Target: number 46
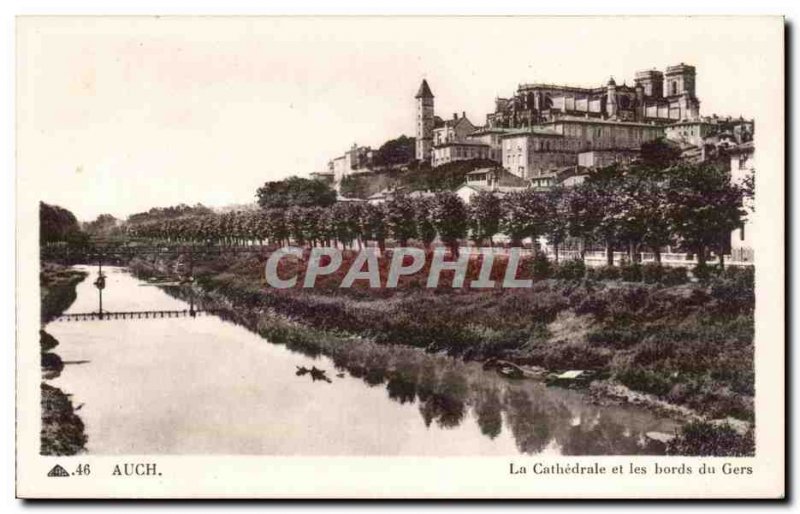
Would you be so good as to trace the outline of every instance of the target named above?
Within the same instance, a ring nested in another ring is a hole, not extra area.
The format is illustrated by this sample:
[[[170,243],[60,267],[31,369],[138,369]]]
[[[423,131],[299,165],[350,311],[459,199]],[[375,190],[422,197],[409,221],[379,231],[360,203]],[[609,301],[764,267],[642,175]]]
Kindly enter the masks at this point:
[[[74,475],[82,476],[85,475],[90,475],[91,471],[90,470],[90,465],[88,464],[79,464],[75,470]]]

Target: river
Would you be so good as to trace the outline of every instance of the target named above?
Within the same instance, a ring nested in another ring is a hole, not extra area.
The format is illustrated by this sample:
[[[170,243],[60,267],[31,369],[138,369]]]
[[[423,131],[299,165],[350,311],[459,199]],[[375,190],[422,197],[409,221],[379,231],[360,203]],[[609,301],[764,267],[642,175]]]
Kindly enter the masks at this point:
[[[672,433],[678,425],[635,406],[596,406],[582,392],[550,387],[531,380],[515,381],[481,369],[480,365],[414,350],[406,380],[388,380],[339,368],[326,356],[311,357],[270,342],[240,326],[206,313],[197,317],[52,322],[45,328],[61,343],[55,350],[67,364],[60,376],[49,383],[70,394],[88,434],[88,454],[182,454],[466,456],[532,454],[659,454],[664,446],[645,436],[649,432]],[[107,283],[103,295],[103,311],[188,310],[188,304],[137,278],[122,268],[106,267]],[[77,298],[66,313],[98,311],[97,268],[81,267],[91,274],[77,286]],[[323,369],[328,380],[314,380],[309,374],[297,375],[298,367]]]

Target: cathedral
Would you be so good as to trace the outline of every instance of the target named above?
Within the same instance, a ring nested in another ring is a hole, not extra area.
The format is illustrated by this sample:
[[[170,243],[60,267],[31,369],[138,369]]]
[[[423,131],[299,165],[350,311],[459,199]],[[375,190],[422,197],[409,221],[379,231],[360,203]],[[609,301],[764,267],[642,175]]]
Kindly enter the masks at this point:
[[[683,63],[667,67],[665,71],[649,70],[637,72],[633,85],[618,85],[612,77],[604,86],[588,88],[538,83],[520,85],[512,98],[496,98],[494,113],[487,114],[487,126],[495,128],[523,128],[569,116],[629,122],[664,124],[699,119],[699,101],[695,94],[695,80],[696,72],[694,67]]]
[[[517,130],[555,131],[563,128],[557,123],[602,123],[604,128],[593,130],[610,140],[598,145],[588,140],[583,126],[581,134],[571,134],[582,139],[581,150],[602,149],[606,150],[621,149],[630,150],[644,142],[663,135],[666,127],[681,123],[703,123],[700,117],[700,103],[695,93],[696,70],[693,66],[682,63],[667,67],[665,71],[647,70],[637,72],[632,85],[618,85],[612,76],[604,86],[589,88],[539,83],[520,85],[512,98],[496,98],[494,112],[487,114],[485,127],[474,127],[473,134],[460,134],[445,141],[438,141],[436,132],[449,123],[455,124],[460,119],[446,122],[434,114],[434,96],[427,81],[423,80],[416,95],[416,159],[437,165],[455,160],[478,157],[500,160],[499,136],[491,136],[493,132],[504,133]],[[576,128],[571,126],[570,131],[575,132]]]

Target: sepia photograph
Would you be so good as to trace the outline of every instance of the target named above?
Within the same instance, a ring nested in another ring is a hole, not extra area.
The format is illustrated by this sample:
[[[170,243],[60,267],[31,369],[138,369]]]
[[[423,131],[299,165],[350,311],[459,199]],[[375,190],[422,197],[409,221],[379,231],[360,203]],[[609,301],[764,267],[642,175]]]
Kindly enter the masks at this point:
[[[784,26],[782,17],[344,17],[22,16],[16,20],[17,326],[17,491],[21,497],[273,497],[780,497],[783,493]],[[323,463],[336,478],[294,479],[309,462]],[[418,481],[447,466],[459,470],[450,486]],[[477,487],[469,473],[490,475]],[[568,487],[575,480],[591,484],[579,491]]]

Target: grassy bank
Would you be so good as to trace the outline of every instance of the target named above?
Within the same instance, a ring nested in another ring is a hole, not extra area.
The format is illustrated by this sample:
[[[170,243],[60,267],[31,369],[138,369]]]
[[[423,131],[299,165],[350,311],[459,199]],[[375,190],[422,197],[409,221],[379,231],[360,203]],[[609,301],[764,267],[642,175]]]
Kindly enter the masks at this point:
[[[42,382],[41,390],[42,426],[40,436],[40,454],[45,455],[73,455],[83,450],[87,440],[82,421],[75,413],[75,409],[68,395],[59,389]],[[76,285],[87,277],[87,273],[52,263],[42,263],[40,278],[41,317],[43,326],[63,313],[76,299]],[[57,377],[63,370],[64,365],[60,357],[53,351],[59,344],[55,338],[44,330],[40,330],[41,369],[45,380]]]
[[[221,294],[239,308],[269,310],[318,329],[334,333],[355,334],[388,345],[403,344],[474,360],[499,358],[558,371],[570,369],[595,370],[609,377],[610,381],[693,410],[711,419],[728,417],[753,421],[753,293],[752,274],[745,271],[729,271],[701,282],[680,284],[633,282],[600,276],[573,280],[562,278],[538,280],[531,289],[479,290],[442,288],[431,290],[422,287],[423,279],[411,276],[398,290],[338,289],[337,276],[322,281],[313,289],[267,290],[262,277],[264,257],[238,255],[194,263],[196,282],[205,290]],[[164,263],[155,271],[150,264],[134,261],[131,266],[140,272],[170,275],[176,263]]]
[[[48,323],[65,311],[75,301],[76,295],[75,286],[87,277],[87,273],[58,264],[43,262],[40,273],[41,319],[43,325]]]
[[[87,440],[84,430],[84,425],[80,418],[75,414],[75,409],[68,395],[60,390],[45,383],[41,383],[42,422],[40,454],[45,455],[74,455],[83,450]]]

